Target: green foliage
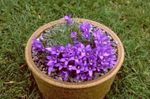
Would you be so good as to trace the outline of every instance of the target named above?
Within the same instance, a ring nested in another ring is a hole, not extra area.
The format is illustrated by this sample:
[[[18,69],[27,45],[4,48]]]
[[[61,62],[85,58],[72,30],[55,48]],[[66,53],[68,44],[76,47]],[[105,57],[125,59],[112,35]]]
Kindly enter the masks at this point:
[[[71,13],[75,17],[85,18],[100,22],[111,28],[111,29],[117,33],[124,45],[126,54],[124,64],[117,76],[113,85],[110,91],[107,96],[107,98],[112,99],[149,99],[150,95],[150,26],[150,15],[149,11],[150,7],[150,0],[70,0],[72,1],[66,0],[0,0],[0,99],[13,99],[25,97],[29,99],[36,99],[40,97],[39,93],[36,87],[29,87],[33,86],[31,81],[29,80],[30,74],[25,64],[24,55],[24,50],[26,43],[28,39],[35,30],[40,26],[51,21],[58,19],[62,17],[67,14]]]
[[[56,25],[52,28],[48,29],[44,31],[42,36],[44,37],[44,42],[43,40],[44,45],[49,45],[47,46],[56,45],[65,45],[70,42],[73,43],[70,37],[70,33],[75,31],[79,33],[80,33],[79,28],[79,24],[77,23],[71,24],[73,25],[69,25],[65,23],[64,24],[60,24]]]

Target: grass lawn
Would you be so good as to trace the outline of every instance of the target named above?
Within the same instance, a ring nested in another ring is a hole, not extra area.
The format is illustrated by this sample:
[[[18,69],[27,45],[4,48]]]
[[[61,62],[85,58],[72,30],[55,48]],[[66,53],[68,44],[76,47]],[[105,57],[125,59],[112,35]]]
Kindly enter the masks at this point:
[[[75,17],[85,18],[100,22],[111,28],[114,32],[115,31],[122,41],[124,45],[126,54],[125,59],[123,66],[119,72],[111,89],[106,98],[111,99],[150,99],[150,10],[150,0],[69,0],[51,0],[0,0],[0,99],[14,99],[18,98],[37,99],[41,97],[37,89],[29,71],[28,70],[25,61],[24,54],[24,50],[26,43],[28,39],[35,30],[40,26],[51,21],[58,19],[69,13],[70,13]]]

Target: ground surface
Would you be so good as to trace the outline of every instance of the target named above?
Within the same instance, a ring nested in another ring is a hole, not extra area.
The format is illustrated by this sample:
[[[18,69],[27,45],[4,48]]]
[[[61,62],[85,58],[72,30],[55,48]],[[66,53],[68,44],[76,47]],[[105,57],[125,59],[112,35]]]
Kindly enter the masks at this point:
[[[27,41],[31,34],[40,26],[50,21],[58,19],[62,17],[68,13],[72,13],[74,17],[87,18],[104,24],[111,28],[114,32],[115,31],[122,41],[124,45],[126,54],[124,64],[117,76],[113,85],[107,97],[109,99],[150,99],[150,11],[149,13],[150,5],[150,0],[75,0],[71,0],[71,2],[68,0],[0,0],[0,99],[8,99],[21,98],[36,99],[40,98],[39,92],[38,92],[36,87],[33,87],[34,83],[26,66],[24,56],[24,49]]]

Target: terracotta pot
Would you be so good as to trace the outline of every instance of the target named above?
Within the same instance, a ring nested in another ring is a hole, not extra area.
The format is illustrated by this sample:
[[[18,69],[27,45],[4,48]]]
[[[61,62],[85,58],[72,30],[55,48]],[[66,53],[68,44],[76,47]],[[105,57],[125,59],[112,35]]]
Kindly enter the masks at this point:
[[[118,58],[117,63],[114,68],[104,75],[100,77],[97,79],[90,81],[79,83],[72,83],[54,80],[54,79],[49,77],[45,74],[40,71],[37,67],[32,60],[31,53],[31,47],[32,39],[39,36],[43,31],[57,24],[63,23],[65,22],[64,19],[57,20],[44,25],[37,29],[32,35],[28,41],[27,44],[25,51],[25,55],[26,61],[35,79],[39,89],[45,98],[46,99],[103,99],[104,97],[110,89],[111,86],[117,73],[119,70],[123,62],[124,58],[124,49],[122,44],[120,40],[116,34],[111,30],[107,27],[101,24],[90,20],[84,19],[74,18],[75,21],[78,22],[88,21],[89,22],[95,26],[99,27],[109,33],[112,37],[117,43],[118,53]]]

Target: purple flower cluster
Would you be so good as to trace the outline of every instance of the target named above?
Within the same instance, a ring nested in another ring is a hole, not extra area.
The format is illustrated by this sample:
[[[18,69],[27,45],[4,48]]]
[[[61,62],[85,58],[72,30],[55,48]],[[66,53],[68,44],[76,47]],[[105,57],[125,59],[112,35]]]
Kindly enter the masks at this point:
[[[80,24],[80,29],[82,33],[82,37],[87,40],[90,40],[91,36],[92,25],[91,24],[87,22],[84,22]]]
[[[48,75],[50,75],[55,72],[63,81],[69,81],[70,78],[74,80],[85,81],[94,79],[94,77],[96,73],[99,74],[106,72],[110,69],[114,68],[113,67],[116,63],[117,57],[116,53],[116,49],[112,46],[112,42],[109,36],[100,29],[98,28],[96,28],[88,22],[84,22],[80,24],[79,29],[80,29],[81,35],[84,40],[90,41],[90,43],[86,44],[85,44],[80,41],[78,41],[78,38],[77,38],[79,34],[76,32],[71,32],[70,34],[70,38],[75,42],[72,44],[68,43],[68,44],[64,46],[62,45],[48,46],[44,47],[42,43],[38,40],[34,40],[32,46],[32,50],[41,51],[45,52],[46,54],[46,56],[45,63],[48,68]],[[72,19],[68,16],[66,16],[64,17],[67,23],[68,24],[72,23]],[[93,41],[91,41],[91,38],[93,38]]]
[[[71,16],[64,16],[64,18],[67,23],[68,24],[72,24],[73,22],[71,18]]]
[[[33,39],[32,46],[32,51],[38,51],[36,52],[44,51],[44,47],[42,43],[39,39]]]

